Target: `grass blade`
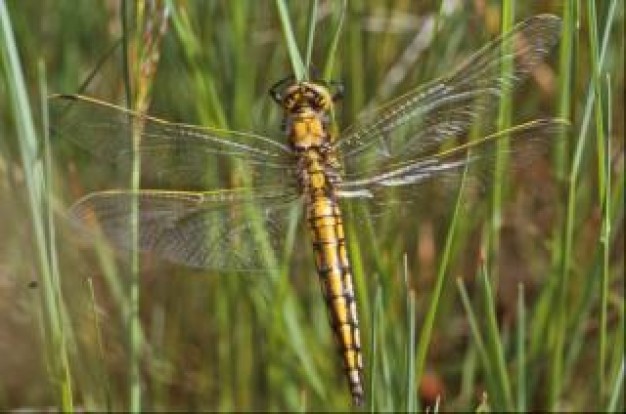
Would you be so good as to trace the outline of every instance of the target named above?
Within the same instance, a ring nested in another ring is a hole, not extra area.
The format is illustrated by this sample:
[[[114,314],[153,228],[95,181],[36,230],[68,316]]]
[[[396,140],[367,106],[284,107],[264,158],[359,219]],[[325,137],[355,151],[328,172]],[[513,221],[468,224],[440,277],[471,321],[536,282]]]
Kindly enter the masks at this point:
[[[461,299],[463,307],[467,316],[471,331],[477,351],[483,365],[483,369],[488,380],[492,379],[492,371],[491,362],[489,358],[483,337],[481,333],[476,315],[472,307],[471,302],[463,281],[461,278],[456,278],[457,286]]]
[[[41,164],[38,158],[38,143],[22,70],[7,8],[4,1],[0,1],[0,49],[3,65],[3,72],[6,76],[5,83],[9,93],[8,98],[17,130],[18,144],[28,197],[28,204],[37,253],[37,264],[42,284],[42,302],[45,309],[41,314],[46,316],[45,323],[49,360],[51,364],[51,382],[56,386],[55,393],[62,411],[73,412],[72,379],[70,373],[68,351],[66,345],[66,338],[58,274],[55,270],[54,261],[50,255],[55,253],[49,249],[55,240],[47,240],[45,218],[49,217],[49,211],[43,211],[44,202],[43,198],[46,193],[46,184]],[[49,220],[49,230],[54,235],[52,221]]]
[[[517,316],[517,401],[516,410],[519,412],[527,412],[526,365],[526,351],[525,347],[526,337],[526,309],[524,288],[524,284],[518,284],[518,291]]]
[[[489,238],[488,261],[490,269],[496,261],[500,243],[500,230],[502,226],[502,206],[506,188],[506,175],[510,143],[507,137],[498,140],[496,157],[494,167],[494,180],[492,192],[492,200],[491,223]],[[508,88],[503,88],[500,92],[500,99],[497,123],[498,132],[506,130],[511,126],[512,108],[512,102],[511,93]],[[503,35],[511,30],[514,24],[514,0],[507,0],[502,2],[502,23],[501,32]],[[503,59],[501,67],[501,75],[502,79],[509,79],[513,73],[513,62],[507,59]],[[501,51],[500,52],[503,56],[510,55],[514,46],[511,42],[503,42]]]
[[[611,395],[610,401],[607,407],[607,412],[620,412],[618,409],[619,398],[621,394],[623,394],[624,388],[623,390],[624,378],[624,360],[622,360],[621,367],[618,374],[617,378],[615,380],[614,386],[612,390]]]
[[[498,389],[497,402],[500,409],[509,411],[513,410],[513,402],[511,388],[508,376],[506,370],[506,363],[504,357],[503,345],[500,336],[497,320],[495,306],[495,302],[490,282],[484,262],[480,268],[480,279],[482,290],[483,305],[487,315],[487,334],[486,349],[491,361],[491,365],[494,369],[495,378]]]
[[[317,20],[318,8],[318,0],[312,0],[311,3],[311,7],[309,13],[309,27],[307,39],[307,45],[305,57],[305,61],[304,65],[308,72],[311,66],[311,58],[315,36],[315,32]]]
[[[416,314],[416,303],[415,292],[410,288],[407,293],[407,320],[408,324],[407,329],[408,340],[406,350],[406,373],[405,388],[406,398],[405,402],[406,412],[415,412],[417,408],[416,399],[417,391],[416,383],[415,356]]]
[[[323,71],[323,79],[327,80],[332,78],[333,71],[335,62],[335,58],[337,51],[339,42],[341,35],[346,13],[347,4],[347,0],[342,0],[340,7],[340,12],[338,17],[336,23],[335,29],[333,33],[331,42],[327,53],[326,62]]]
[[[436,282],[428,309],[420,333],[420,337],[416,353],[415,377],[418,384],[423,376],[426,361],[427,352],[430,344],[436,316],[440,303],[444,288],[446,275],[450,264],[451,252],[457,229],[459,220],[461,220],[461,209],[466,179],[467,169],[466,169],[461,180],[451,221],[446,234],[445,244],[437,271]]]
[[[280,20],[282,27],[292,67],[296,80],[300,81],[308,78],[307,69],[300,54],[289,15],[287,6],[285,0],[276,0],[276,3]]]

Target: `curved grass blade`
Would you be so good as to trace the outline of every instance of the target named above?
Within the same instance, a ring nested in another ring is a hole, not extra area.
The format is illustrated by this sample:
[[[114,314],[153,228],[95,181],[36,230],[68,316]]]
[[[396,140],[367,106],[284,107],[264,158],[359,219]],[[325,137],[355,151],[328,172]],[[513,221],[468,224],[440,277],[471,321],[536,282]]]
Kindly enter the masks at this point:
[[[307,68],[304,63],[298,47],[289,15],[287,6],[284,0],[276,0],[276,4],[278,9],[280,19],[292,66],[296,80],[300,81],[305,80],[308,78]]]

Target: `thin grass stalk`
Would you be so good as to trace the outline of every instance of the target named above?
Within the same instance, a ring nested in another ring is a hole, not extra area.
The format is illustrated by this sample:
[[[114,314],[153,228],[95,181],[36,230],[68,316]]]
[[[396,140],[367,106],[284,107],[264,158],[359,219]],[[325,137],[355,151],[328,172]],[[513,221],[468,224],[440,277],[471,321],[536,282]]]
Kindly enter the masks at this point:
[[[499,249],[500,239],[500,231],[502,224],[502,207],[506,186],[506,174],[508,162],[508,154],[510,145],[508,136],[497,141],[497,150],[494,168],[494,178],[492,194],[492,198],[491,225],[489,237],[489,255],[488,260],[490,268],[495,269],[495,265]],[[500,94],[500,98],[497,122],[498,131],[503,131],[508,129],[511,124],[512,103],[510,89],[502,87]],[[513,27],[515,18],[514,15],[514,0],[505,0],[502,4],[502,21],[501,34],[503,35],[509,32]],[[508,79],[512,76],[514,63],[509,59],[503,59],[501,66],[501,78]],[[510,42],[503,42],[500,53],[504,56],[511,55],[515,46]],[[498,271],[493,273],[497,275]]]
[[[406,412],[416,412],[417,408],[417,393],[415,369],[415,346],[416,324],[416,301],[415,292],[411,289],[409,289],[407,284],[407,323],[408,339],[406,351],[406,378],[405,382],[406,386],[406,391],[405,402]],[[405,272],[409,272],[408,271],[405,266]]]
[[[235,339],[243,329],[239,322],[242,316],[239,312],[233,313],[233,309],[243,305],[236,298],[236,292],[244,288],[242,281],[238,278],[228,277],[220,287],[220,291],[224,297],[224,306],[227,311],[222,313],[219,318],[220,346],[220,365],[221,369],[219,375],[221,385],[219,409],[225,411],[232,411],[236,409],[240,400],[237,392],[250,387],[239,387],[238,380],[247,375],[243,372],[245,363],[240,353],[239,342]],[[249,91],[254,89],[254,80],[249,74],[245,67],[244,49],[241,45],[247,44],[248,23],[252,18],[250,11],[249,3],[241,3],[234,6],[229,4],[225,9],[229,36],[233,58],[233,79],[236,83],[237,87],[230,91],[231,96],[230,109],[229,128],[242,129],[248,129],[249,117],[244,115],[251,105]],[[228,163],[230,172],[231,180],[236,180],[243,176],[244,186],[249,186],[246,174],[240,174],[243,163],[231,158]],[[254,216],[256,212],[251,211],[249,221],[256,224],[261,220]]]
[[[576,96],[570,92],[576,89],[576,77],[577,67],[574,63],[579,47],[578,37],[579,5],[579,0],[563,2],[562,17],[563,21],[561,38],[559,44],[559,98],[557,111],[560,118],[572,120],[576,119]],[[560,294],[558,279],[554,277],[549,282],[548,289],[545,290],[539,305],[534,310],[533,324],[537,326],[537,334],[531,337],[530,354],[534,355],[538,353],[540,346],[545,345],[537,341],[549,333],[551,318],[554,314],[552,305],[554,301]],[[567,136],[570,131],[562,131],[555,143],[553,161],[553,166],[558,184],[562,191],[566,191],[567,177],[570,160],[571,145]],[[551,252],[551,269],[558,269],[563,256],[564,220],[566,207],[562,201],[556,204],[557,213],[553,227],[553,240]]]
[[[98,349],[98,356],[100,360],[99,369],[97,375],[99,379],[98,383],[102,385],[103,387],[102,393],[104,394],[105,407],[105,411],[112,412],[114,408],[112,404],[113,396],[111,390],[110,380],[107,375],[105,367],[105,354],[102,336],[102,332],[95,295],[95,293],[92,278],[88,278],[88,284],[89,290],[92,308],[91,308],[94,324],[94,330],[96,334],[96,342]]]
[[[517,317],[517,403],[515,409],[519,412],[527,412],[526,365],[526,351],[525,347],[526,337],[526,310],[524,286],[521,282],[518,286]]]
[[[287,6],[284,0],[276,0],[276,4],[280,21],[282,26],[286,44],[287,44],[288,52],[295,77],[297,81],[305,80],[308,78],[307,73],[307,69],[305,66],[298,47],[291,23]]]
[[[610,273],[611,229],[611,213],[612,190],[611,167],[611,139],[612,133],[611,116],[607,117],[607,127],[605,137],[605,143],[603,147],[606,152],[603,156],[598,156],[606,162],[604,170],[606,174],[605,182],[606,186],[602,203],[602,220],[600,242],[602,254],[602,272],[600,309],[601,307],[600,322],[599,369],[599,396],[602,400],[605,395],[605,388],[607,360],[608,316]],[[607,73],[607,86],[606,90],[607,114],[612,114],[612,107],[611,84],[610,77]]]
[[[348,104],[353,116],[365,106],[365,92],[367,89],[365,69],[366,65],[364,53],[364,45],[362,28],[358,21],[354,19],[348,20],[347,39],[346,43],[349,66],[346,73],[349,77],[349,84],[350,90]],[[364,7],[360,1],[354,1],[348,3],[351,15],[358,15],[363,12]]]
[[[134,196],[131,202],[131,217],[129,225],[131,229],[130,236],[131,240],[129,289],[127,299],[127,308],[129,312],[126,316],[128,329],[128,384],[129,400],[128,411],[134,413],[142,412],[142,396],[140,372],[140,337],[138,333],[141,329],[141,322],[139,318],[139,266],[140,268],[138,249],[139,240],[138,229],[138,199]],[[128,24],[128,11],[129,5],[127,1],[123,0],[120,18],[122,23],[123,39],[123,55],[122,59],[126,104],[129,109],[133,107],[133,96],[131,79],[132,71],[129,60],[129,53],[128,46],[130,39]],[[134,124],[131,139],[133,151],[130,184],[130,189],[137,195],[140,183],[140,157],[136,155],[135,149],[139,146],[139,126]]]
[[[305,375],[308,382],[319,397],[326,400],[326,392],[322,381],[311,358],[311,354],[307,351],[307,346],[304,340],[304,334],[302,327],[297,318],[297,307],[295,301],[295,295],[292,294],[285,297],[285,302],[282,308],[283,313],[281,318],[283,321],[289,336],[289,343],[296,354],[302,366],[301,367]]]
[[[600,403],[605,395],[606,361],[606,354],[607,338],[606,331],[609,273],[608,264],[610,229],[610,195],[605,194],[610,192],[610,162],[609,149],[610,139],[604,128],[603,94],[600,69],[598,65],[599,50],[598,43],[598,19],[594,2],[587,2],[587,10],[589,25],[590,60],[592,71],[592,81],[594,85],[594,114],[597,155],[598,159],[598,190],[599,204],[602,208],[603,215],[599,242],[602,265],[602,276],[600,288],[600,326],[598,374],[598,397]]]
[[[370,326],[371,328],[369,354],[368,360],[369,372],[369,385],[368,389],[369,395],[368,411],[372,413],[376,411],[377,401],[376,397],[378,389],[376,380],[378,374],[376,360],[375,356],[379,353],[377,351],[378,343],[377,338],[379,321],[381,317],[382,307],[382,290],[379,284],[376,289],[372,311],[371,322]]]
[[[458,191],[451,221],[446,234],[445,243],[440,262],[438,266],[437,274],[431,300],[421,329],[416,353],[415,372],[416,383],[420,383],[425,367],[428,348],[431,340],[437,313],[445,284],[446,275],[450,265],[452,246],[455,239],[460,218],[461,204],[466,183],[467,167],[464,171]]]
[[[590,64],[592,71],[592,81],[594,84],[594,92],[595,96],[594,105],[594,120],[596,132],[596,149],[598,157],[598,174],[599,204],[602,204],[604,197],[604,192],[607,187],[605,181],[606,173],[604,170],[606,166],[606,161],[602,158],[608,154],[604,148],[605,142],[604,113],[603,106],[604,102],[603,97],[601,69],[598,64],[599,50],[599,44],[598,33],[599,31],[598,18],[596,10],[596,2],[586,2],[589,26]]]
[[[559,44],[559,89],[558,116],[563,119],[574,119],[573,108],[575,108],[572,91],[575,87],[574,81],[575,79],[574,72],[577,66],[573,64],[575,51],[574,47],[575,25],[576,19],[578,15],[577,1],[572,0],[563,2],[563,6],[562,17],[563,21],[562,28],[562,33]],[[567,172],[567,163],[569,159],[569,142],[566,138],[567,131],[563,131],[555,144],[554,168],[559,182],[564,182]],[[557,225],[554,229],[559,229],[562,227]],[[562,217],[561,213],[558,217]]]
[[[128,104],[138,113],[145,114],[148,110],[153,82],[158,65],[160,44],[167,28],[168,9],[163,2],[150,3],[148,9],[143,1],[135,4],[135,24],[138,29],[131,40],[128,24],[128,5],[124,1],[121,16],[125,42],[131,41],[131,50],[126,49],[124,58],[125,88],[126,96],[132,97]],[[139,211],[138,200],[135,196],[131,203],[131,244],[132,248],[131,257],[130,282],[128,300],[129,370],[129,411],[134,412],[142,411],[141,373],[140,373],[143,332],[139,315],[140,298],[139,283],[140,262],[139,253]],[[141,159],[139,155],[139,149],[143,124],[134,121],[131,139],[133,154],[130,183],[130,188],[134,194],[138,194],[141,182]]]
[[[610,368],[607,376],[613,381],[617,381],[623,367],[624,351],[625,347],[624,343],[626,338],[623,332],[626,332],[625,325],[626,315],[624,311],[624,302],[620,292],[610,292],[608,300],[610,305],[618,316],[615,325],[616,329],[612,329],[612,339],[609,348],[613,356],[609,360],[608,367]],[[611,190],[612,195],[611,206],[610,210],[612,215],[611,220],[613,228],[619,228],[624,225],[624,190],[626,186],[623,167],[617,177],[612,177],[614,184]],[[619,277],[623,274],[624,268],[622,263],[621,272],[618,264],[612,282],[615,283],[615,276]],[[611,235],[611,244],[616,245],[615,241],[619,232],[613,231]],[[609,400],[613,397],[610,395]]]
[[[242,46],[249,44],[249,23],[254,17],[249,3],[239,3],[226,6],[229,39],[233,58],[233,79],[237,86],[230,91],[230,107],[223,108],[231,114],[227,127],[242,130],[250,128],[249,108],[252,106],[251,91],[255,90],[255,80],[248,68],[249,64],[246,48]],[[227,311],[219,316],[220,346],[220,382],[223,386],[220,395],[220,410],[231,411],[237,408],[243,399],[238,394],[246,394],[250,388],[246,381],[250,374],[241,354],[242,347],[236,337],[245,333],[244,327],[239,323],[241,316],[238,311],[234,316],[231,311]],[[269,275],[272,281],[277,280],[278,269],[275,258],[267,241],[266,230],[255,208],[245,212],[249,222],[253,224],[258,242],[269,263],[273,263]],[[228,277],[220,287],[226,310],[243,306],[236,293],[246,288],[244,279],[236,277]],[[251,186],[250,177],[240,171],[245,171],[245,163],[231,157],[229,162],[231,181],[241,180],[243,186],[247,187]],[[223,96],[219,105],[225,107]]]
[[[385,303],[386,287],[382,284],[383,280],[378,278],[377,283],[379,287],[381,295],[381,311],[377,317],[378,333],[377,337],[380,341],[379,352],[371,358],[379,358],[379,375],[377,379],[379,384],[379,390],[376,410],[383,411],[390,411],[397,410],[398,404],[394,403],[399,400],[397,387],[394,386],[392,375],[399,367],[394,367],[392,364],[393,356],[389,346],[389,336],[394,327],[391,323],[385,311]]]
[[[41,112],[42,116],[43,129],[42,133],[44,140],[44,174],[42,183],[45,189],[45,196],[46,220],[48,231],[46,239],[48,243],[47,249],[48,257],[48,265],[53,286],[60,319],[60,338],[61,343],[60,347],[63,351],[60,356],[60,362],[61,368],[68,382],[64,388],[64,400],[72,404],[72,386],[67,341],[69,332],[68,331],[69,326],[61,290],[61,280],[58,262],[58,252],[56,242],[56,230],[52,205],[52,200],[54,200],[53,176],[52,167],[53,163],[49,132],[50,128],[49,115],[46,94],[46,85],[45,66],[41,60],[38,65]]]
[[[42,209],[43,203],[42,197],[46,193],[43,172],[37,160],[38,154],[38,143],[22,70],[6,4],[0,0],[0,49],[9,97],[8,101],[11,106],[17,130],[18,144],[28,196],[28,204],[37,252],[37,261],[42,283],[42,300],[45,310],[40,313],[45,316],[44,325],[46,329],[49,359],[52,369],[52,382],[55,386],[56,397],[62,410],[69,412],[74,410],[72,390],[72,382],[69,367],[69,361],[65,338],[62,303],[58,302],[60,288],[56,282],[46,239],[45,213]]]
[[[467,348],[462,366],[462,376],[460,382],[460,391],[458,396],[459,400],[464,402],[466,404],[474,398],[474,388],[476,380],[477,354],[476,347],[470,344]]]
[[[472,307],[471,302],[463,281],[460,277],[456,279],[458,289],[463,307],[467,316],[470,327],[470,331],[474,339],[475,346],[483,366],[483,370],[487,381],[491,381],[493,369],[492,370],[491,362],[486,349],[484,340],[480,330],[476,315]]]
[[[58,252],[56,242],[56,230],[52,205],[54,198],[52,153],[49,133],[50,129],[49,115],[47,102],[45,66],[41,60],[38,65],[41,112],[43,128],[42,134],[44,139],[44,172],[42,184],[45,190],[44,204],[46,209],[46,220],[48,230],[46,238],[47,243],[48,263],[53,288],[60,318],[60,338],[61,343],[60,347],[63,351],[60,356],[60,364],[65,377],[67,377],[68,382],[64,388],[65,395],[63,399],[73,404],[72,398],[72,385],[69,361],[67,341],[69,332],[67,327],[71,326],[68,322],[61,289],[61,280],[58,262]]]
[[[491,365],[494,369],[494,373],[496,377],[496,382],[499,395],[497,396],[499,400],[500,409],[512,411],[514,406],[513,401],[510,383],[506,370],[506,365],[503,347],[497,323],[497,319],[495,307],[495,301],[492,290],[486,267],[483,261],[480,270],[480,279],[482,286],[482,296],[487,317],[487,339],[486,344],[488,353],[492,362]]]
[[[623,358],[622,360],[620,368],[612,389],[610,398],[609,403],[607,407],[607,412],[611,413],[616,412],[620,412],[618,408],[619,400],[620,395],[622,395],[624,391],[624,373],[625,363]],[[623,405],[623,399],[622,402]]]
[[[572,94],[570,89],[576,90],[578,67],[573,63],[580,50],[578,30],[580,18],[579,11],[579,0],[564,3],[562,28],[559,53],[559,74],[564,74],[559,79],[559,101],[557,111],[561,119],[569,120],[573,123],[577,116],[577,94]],[[530,337],[529,356],[543,355],[544,349],[549,348],[548,353],[553,351],[556,341],[556,336],[554,303],[557,303],[561,294],[559,277],[553,277],[548,279],[548,285],[542,294],[538,305],[534,307],[531,320],[535,334]],[[555,143],[553,165],[561,192],[567,192],[567,178],[570,161],[571,146],[569,140],[570,130],[563,130]],[[556,274],[562,265],[564,252],[563,251],[565,232],[565,214],[566,206],[564,202],[556,205],[557,211],[553,234],[554,241],[551,251],[551,268]],[[548,341],[543,340],[547,336]],[[569,82],[564,81],[569,78]]]
[[[334,68],[335,60],[335,56],[337,52],[340,39],[345,18],[347,6],[347,0],[342,0],[340,7],[340,11],[330,45],[328,51],[323,72],[323,79],[327,80],[332,78]]]
[[[46,193],[45,198],[46,216],[46,220],[48,232],[46,237],[48,244],[47,250],[49,255],[48,259],[50,266],[52,279],[56,288],[55,290],[57,303],[62,304],[61,283],[58,264],[58,256],[56,246],[56,231],[52,206],[52,200],[54,200],[54,195],[52,163],[52,153],[50,141],[50,121],[46,95],[46,86],[45,67],[41,60],[38,65],[39,79],[39,86],[41,93],[41,102],[40,100],[43,129],[42,133],[44,140],[44,164],[45,172],[44,176],[46,179],[45,185]]]
[[[305,61],[304,63],[306,71],[309,72],[311,65],[311,59],[313,47],[315,36],[315,31],[317,22],[318,6],[319,0],[312,0],[310,5],[309,16],[309,28],[307,38],[307,45],[305,55]]]

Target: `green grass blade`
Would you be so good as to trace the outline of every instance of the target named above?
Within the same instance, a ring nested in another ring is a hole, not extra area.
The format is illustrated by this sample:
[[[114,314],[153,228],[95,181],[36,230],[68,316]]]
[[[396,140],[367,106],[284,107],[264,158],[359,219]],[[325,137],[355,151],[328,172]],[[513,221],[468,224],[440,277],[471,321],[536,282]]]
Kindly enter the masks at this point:
[[[61,287],[61,278],[59,269],[56,230],[52,205],[54,198],[55,190],[53,184],[53,163],[49,132],[50,131],[48,105],[47,101],[45,67],[42,61],[38,63],[39,77],[40,101],[42,117],[44,145],[43,165],[44,169],[43,182],[45,193],[43,204],[46,210],[45,222],[47,223],[47,233],[46,237],[47,245],[46,250],[48,254],[48,265],[55,296],[54,300],[60,320],[58,338],[61,342],[58,346],[59,362],[62,373],[62,405],[73,410],[72,383],[69,361],[68,336],[69,319],[65,317],[65,309]]]
[[[94,289],[92,278],[88,278],[88,283],[91,301],[91,311],[93,316],[94,326],[94,330],[96,334],[96,341],[98,349],[98,354],[100,361],[100,365],[97,374],[99,378],[98,383],[103,386],[103,390],[105,405],[105,411],[110,412],[113,410],[111,385],[105,369],[105,351],[102,336],[102,331]]]
[[[307,69],[304,63],[298,47],[289,15],[287,6],[285,0],[276,0],[276,4],[278,9],[278,13],[282,27],[292,67],[296,80],[300,81],[308,79]]]
[[[128,351],[128,391],[129,395],[128,410],[132,413],[138,413],[142,411],[142,394],[140,364],[141,352],[141,321],[139,316],[140,306],[139,276],[140,266],[140,260],[138,251],[139,237],[138,200],[134,196],[131,205],[131,216],[129,226],[131,227],[130,238],[131,251],[129,252],[130,258],[130,270],[128,292],[126,299],[129,313],[125,315],[127,319]],[[130,62],[130,53],[129,46],[131,39],[129,24],[129,2],[123,0],[121,4],[120,16],[122,31],[122,42],[123,46],[122,63],[126,103],[127,109],[136,109],[137,104],[132,97],[136,94],[132,88],[134,79]],[[141,159],[134,150],[133,152],[131,173],[129,185],[134,194],[138,193],[140,182]],[[139,145],[139,125],[137,125],[129,138],[134,149]]]
[[[559,91],[558,114],[561,119],[573,119],[572,111],[575,103],[573,101],[572,93],[574,78],[573,74],[575,67],[573,63],[574,57],[575,19],[577,14],[576,1],[568,1],[563,3],[563,15],[562,34],[559,46]],[[567,131],[563,131],[555,145],[555,168],[558,180],[564,182],[567,172],[567,162],[569,158],[569,142],[566,138]]]
[[[518,288],[517,317],[517,399],[516,409],[519,412],[527,412],[527,392],[526,385],[527,381],[526,374],[526,310],[524,285],[519,283]]]
[[[416,324],[416,303],[415,292],[410,288],[407,293],[407,332],[408,338],[406,350],[406,359],[405,402],[406,412],[415,412],[417,408],[416,394],[417,395],[415,363],[415,346]],[[404,272],[408,272],[406,268]]]
[[[59,301],[60,287],[50,257],[49,244],[46,239],[46,226],[44,218],[48,215],[43,210],[44,202],[43,198],[46,193],[46,185],[38,153],[39,147],[35,128],[22,69],[8,12],[4,1],[0,1],[0,54],[5,76],[5,84],[8,90],[8,99],[17,131],[18,144],[28,197],[28,204],[37,253],[37,264],[42,284],[42,300],[46,319],[45,323],[49,356],[51,364],[52,383],[55,387],[55,394],[62,410],[69,412],[73,411],[72,381],[69,368],[69,360],[64,331],[63,305]]]
[[[491,362],[486,349],[484,340],[479,326],[478,319],[472,307],[471,301],[468,294],[463,281],[460,277],[456,279],[458,289],[463,307],[467,316],[470,327],[470,331],[474,339],[474,342],[483,367],[484,372],[488,381],[492,376],[492,371]]]
[[[491,361],[491,365],[494,369],[495,378],[498,389],[497,402],[500,406],[499,409],[510,411],[514,409],[511,388],[508,376],[506,370],[506,362],[504,356],[504,350],[498,327],[494,298],[490,281],[484,261],[480,271],[480,279],[482,290],[483,305],[486,312],[487,319],[486,340],[486,349]]]
[[[489,255],[488,260],[490,268],[495,263],[500,242],[500,231],[502,224],[502,206],[506,188],[506,176],[509,149],[510,145],[508,137],[497,140],[497,152],[494,167],[494,179],[492,193],[491,227],[489,237]],[[511,91],[507,88],[503,88],[500,92],[500,98],[497,123],[498,132],[506,130],[511,126],[512,106]],[[501,35],[508,33],[513,27],[515,19],[514,14],[514,6],[515,2],[512,0],[506,0],[502,2],[502,20]],[[513,71],[513,62],[508,59],[503,59],[501,67],[501,78],[506,79],[511,78]],[[511,42],[502,42],[501,55],[510,55],[514,46]]]
[[[446,234],[445,243],[440,262],[438,267],[435,285],[430,303],[420,332],[419,341],[416,353],[415,374],[416,382],[419,383],[423,375],[426,362],[426,358],[434,327],[437,313],[445,284],[446,275],[450,264],[451,253],[461,215],[461,210],[467,172],[467,168],[463,174],[457,195],[454,209],[450,223]]]
[[[367,390],[369,394],[368,412],[376,412],[377,402],[376,398],[378,390],[377,385],[378,384],[377,377],[378,379],[377,361],[375,357],[378,353],[379,321],[381,317],[382,307],[382,290],[380,285],[377,285],[371,317],[371,328],[369,354],[368,362],[369,372],[369,386]]]
[[[311,68],[311,59],[313,47],[315,36],[315,32],[317,20],[318,10],[318,0],[312,0],[311,3],[311,7],[309,13],[309,27],[307,39],[307,44],[304,64],[307,71]]]
[[[598,161],[598,191],[599,203],[602,207],[603,218],[601,227],[600,246],[602,261],[602,279],[600,289],[600,327],[598,373],[598,396],[601,403],[605,395],[605,390],[607,343],[607,319],[609,272],[610,232],[610,193],[610,171],[610,141],[605,129],[603,104],[605,103],[598,60],[599,60],[598,19],[594,2],[587,2],[587,9],[589,25],[589,39],[591,58],[592,80],[595,97],[594,104],[596,145]]]
[[[618,408],[619,400],[620,395],[622,395],[624,391],[624,366],[625,364],[622,358],[621,366],[616,379],[615,380],[613,388],[611,393],[611,397],[609,403],[607,407],[607,412],[620,412]]]
[[[335,29],[333,33],[331,42],[327,53],[326,62],[323,71],[323,78],[327,80],[332,78],[335,61],[335,57],[338,49],[339,41],[340,40],[346,12],[347,4],[347,0],[342,0],[340,7],[340,12],[338,17],[336,21]]]

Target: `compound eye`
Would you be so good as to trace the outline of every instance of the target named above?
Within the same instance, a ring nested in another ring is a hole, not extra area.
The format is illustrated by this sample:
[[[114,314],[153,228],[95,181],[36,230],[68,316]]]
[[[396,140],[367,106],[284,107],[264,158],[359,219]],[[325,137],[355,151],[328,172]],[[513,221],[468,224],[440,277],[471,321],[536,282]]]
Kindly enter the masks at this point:
[[[283,108],[289,111],[293,109],[296,103],[296,98],[292,95],[294,94],[287,94],[280,103]]]
[[[305,94],[307,101],[308,105],[312,108],[316,110],[323,110],[327,108],[328,104],[325,94],[321,91],[311,87],[307,87]]]
[[[319,102],[316,95],[314,94],[311,94],[307,95],[307,103],[310,107],[314,109],[318,109],[319,105]]]
[[[280,92],[274,89],[271,89],[269,92],[270,95],[275,102],[282,105],[283,97]]]
[[[314,104],[313,104],[318,110],[322,110],[327,108],[328,105],[324,95],[317,95],[314,100]]]

